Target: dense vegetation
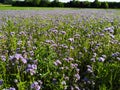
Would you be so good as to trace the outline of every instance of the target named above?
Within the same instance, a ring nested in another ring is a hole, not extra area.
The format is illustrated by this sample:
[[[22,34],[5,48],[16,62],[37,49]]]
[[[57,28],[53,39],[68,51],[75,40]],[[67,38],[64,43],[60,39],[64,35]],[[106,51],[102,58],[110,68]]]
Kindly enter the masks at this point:
[[[0,0],[0,3],[5,3],[12,4],[14,6],[31,6],[46,7],[68,7],[83,8],[120,8],[120,2],[100,2],[97,0],[96,0],[93,2],[84,1],[80,1],[74,0],[66,3],[60,2],[58,1],[60,0],[55,0],[51,2],[49,1],[51,0],[27,0],[23,1],[15,0],[11,1],[13,0]]]
[[[1,11],[0,14],[0,90],[60,90],[120,90],[120,30],[120,14],[115,10],[90,10],[84,9],[86,10],[59,10],[27,11],[29,10],[23,11]]]

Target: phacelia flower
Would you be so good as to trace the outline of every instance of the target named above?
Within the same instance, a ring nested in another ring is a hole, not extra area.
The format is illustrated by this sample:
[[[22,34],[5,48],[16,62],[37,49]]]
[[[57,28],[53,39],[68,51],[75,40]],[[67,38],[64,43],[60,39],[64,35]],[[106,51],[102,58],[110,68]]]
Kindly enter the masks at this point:
[[[7,90],[17,90],[15,88],[11,87]]]
[[[3,56],[2,54],[1,59],[2,61],[6,61],[6,56]]]
[[[55,66],[61,65],[62,64],[60,60],[56,60],[54,63]]]
[[[68,41],[73,42],[74,42],[74,38],[69,38]]]
[[[0,80],[0,85],[4,84],[3,83],[3,80]]]
[[[101,57],[100,58],[99,56],[98,61],[103,62],[105,61],[105,58]]]
[[[17,61],[15,60],[19,61],[18,60],[22,61],[22,63],[26,64],[27,62],[27,60],[20,54],[16,54],[12,56],[10,56],[10,60],[13,61]]]
[[[40,90],[41,88],[42,87],[38,84],[39,83],[35,81],[32,85],[31,83],[31,89]]]

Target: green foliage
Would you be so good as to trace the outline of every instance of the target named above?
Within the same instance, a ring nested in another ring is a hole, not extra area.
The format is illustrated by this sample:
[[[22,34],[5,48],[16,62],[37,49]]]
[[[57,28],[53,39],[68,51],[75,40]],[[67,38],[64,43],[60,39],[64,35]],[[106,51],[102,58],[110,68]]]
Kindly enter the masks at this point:
[[[120,69],[120,67],[118,63],[100,63],[96,65],[98,66],[94,67],[97,68],[96,71],[97,76],[96,77],[97,88],[99,88],[99,90],[109,90],[118,89],[120,84],[119,85],[120,81],[118,77],[120,77],[119,73],[120,73],[119,67]],[[117,87],[114,87],[115,86]]]
[[[120,8],[119,2],[101,2],[97,0],[96,0],[93,2],[83,1],[73,0],[66,3],[61,2],[58,0],[52,0],[54,1],[46,0],[32,0],[18,1],[14,0],[16,1],[6,0],[5,1],[1,1],[1,3],[5,3],[3,2],[10,4],[12,4],[12,6],[32,6],[47,7],[68,7],[83,8]]]
[[[50,3],[50,1],[48,0],[41,0],[40,4],[39,5],[39,6],[44,7],[48,7]]]
[[[41,0],[32,0],[32,3],[36,6],[38,6]]]
[[[12,4],[12,0],[4,0],[4,3],[7,4]]]
[[[55,0],[50,3],[50,7],[64,7],[64,4],[60,2],[58,1],[60,0]]]
[[[106,2],[102,2],[101,4],[101,8],[109,8],[109,4]]]
[[[102,3],[97,0],[96,0],[92,3],[92,7],[96,8],[100,8],[101,4]]]

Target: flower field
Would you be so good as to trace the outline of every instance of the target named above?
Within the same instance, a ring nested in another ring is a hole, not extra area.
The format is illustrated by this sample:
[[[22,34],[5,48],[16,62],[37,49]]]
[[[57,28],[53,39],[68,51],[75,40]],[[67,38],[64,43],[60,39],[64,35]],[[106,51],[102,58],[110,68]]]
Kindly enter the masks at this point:
[[[0,11],[0,90],[120,90],[120,10],[113,10],[81,9],[71,10],[17,10],[16,11],[12,10]]]

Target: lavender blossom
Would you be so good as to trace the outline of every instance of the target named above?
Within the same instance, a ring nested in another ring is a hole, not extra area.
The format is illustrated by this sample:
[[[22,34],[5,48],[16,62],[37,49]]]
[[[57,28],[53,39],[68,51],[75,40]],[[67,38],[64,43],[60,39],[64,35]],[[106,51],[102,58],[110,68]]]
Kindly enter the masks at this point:
[[[66,85],[66,82],[64,81],[61,82],[62,85]]]
[[[1,59],[1,60],[5,62],[6,60],[6,56],[3,56],[2,54]]]
[[[10,32],[10,35],[13,36],[15,35],[15,32]]]
[[[0,80],[0,85],[3,85],[3,80]]]
[[[61,31],[61,34],[65,35],[67,33],[65,31]]]
[[[74,42],[74,38],[69,38],[68,41],[73,42]]]
[[[54,63],[55,66],[61,65],[62,64],[60,60],[56,60]]]
[[[29,74],[30,72],[30,75],[34,75],[36,73],[37,65],[33,64],[32,65],[30,64],[29,63],[26,70]]]
[[[19,60],[23,62],[22,63],[26,64],[27,62],[27,60],[20,54],[16,54],[12,56],[10,56],[10,60],[12,61],[16,61],[19,62]]]
[[[75,89],[78,90],[82,90],[77,86],[75,86]]]
[[[31,83],[31,89],[40,90],[41,88],[42,87],[38,84],[39,83],[35,81],[32,85]]]
[[[17,90],[15,88],[11,87],[7,90]]]
[[[76,79],[76,80],[80,80],[80,75],[78,73],[74,75]]]
[[[98,61],[103,62],[105,61],[105,58],[101,57],[100,58],[99,56]]]

